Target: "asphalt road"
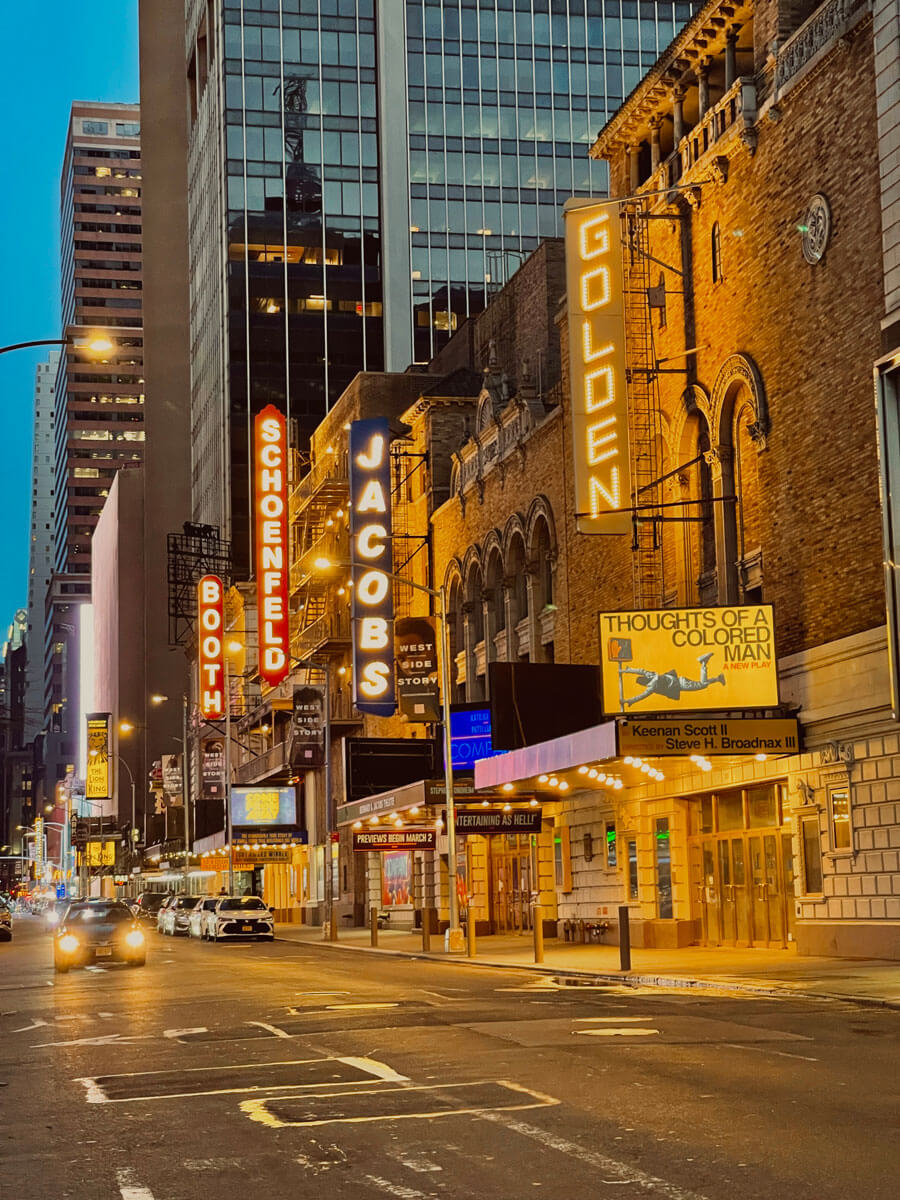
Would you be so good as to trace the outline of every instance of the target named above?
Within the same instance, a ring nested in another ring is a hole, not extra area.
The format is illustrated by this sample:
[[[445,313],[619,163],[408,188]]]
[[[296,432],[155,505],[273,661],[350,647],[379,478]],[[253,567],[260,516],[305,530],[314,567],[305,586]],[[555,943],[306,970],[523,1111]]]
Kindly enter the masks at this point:
[[[53,976],[50,939],[34,918],[20,918],[11,944],[0,943],[0,1195],[5,1200],[256,1200],[378,1200],[519,1200],[530,1195],[550,1200],[750,1200],[894,1200],[898,1193],[898,1013],[843,1003],[561,985],[524,973],[423,962],[294,943],[213,945],[150,934],[146,968],[109,967]]]

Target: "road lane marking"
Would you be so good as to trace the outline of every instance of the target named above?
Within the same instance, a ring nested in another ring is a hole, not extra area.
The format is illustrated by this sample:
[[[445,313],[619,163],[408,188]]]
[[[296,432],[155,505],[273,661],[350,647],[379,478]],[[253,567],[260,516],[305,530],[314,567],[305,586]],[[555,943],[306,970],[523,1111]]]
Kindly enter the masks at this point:
[[[616,1022],[620,1023],[637,1022],[644,1022],[654,1019],[649,1016],[592,1016],[573,1018],[576,1023],[609,1023]]]
[[[303,991],[295,993],[296,995],[305,996],[323,996],[350,995],[349,990],[339,990],[335,991]]]
[[[767,1046],[744,1045],[733,1043],[723,1043],[730,1048],[733,1048],[773,1054],[778,1056],[810,1062],[818,1062],[819,1058],[807,1056],[771,1049]]]
[[[667,1200],[708,1200],[704,1196],[644,1172],[633,1165],[618,1161],[559,1136],[549,1131],[508,1116],[501,1111],[481,1113],[482,1119],[501,1125],[548,1148],[554,1149],[570,1159],[578,1160],[610,1177],[602,1180],[603,1184],[620,1183],[632,1183]]]
[[[190,1028],[174,1028],[163,1031],[163,1038],[172,1039],[180,1038],[187,1035],[202,1034],[208,1032],[207,1027],[194,1027]]]
[[[364,1175],[365,1180],[381,1192],[396,1197],[400,1200],[434,1200],[435,1193],[423,1193],[415,1189],[372,1175]]]
[[[344,1105],[353,1097],[376,1096],[382,1111],[373,1114],[349,1115],[343,1110],[325,1116],[309,1118],[309,1106],[303,1109],[302,1119],[296,1120],[277,1115],[270,1107],[282,1101],[286,1104],[310,1098],[285,1095],[240,1101],[239,1108],[250,1119],[272,1129],[317,1127],[336,1124],[367,1124],[384,1121],[391,1122],[402,1120],[429,1120],[467,1115],[482,1115],[496,1111],[515,1112],[560,1105],[560,1100],[508,1080],[482,1080],[477,1082],[414,1086],[389,1090],[379,1089],[373,1092],[364,1088],[353,1091],[345,1090],[338,1093],[316,1093],[315,1100],[339,1099]],[[431,1094],[448,1103],[448,1093],[465,1090],[470,1092],[480,1088],[504,1089],[522,1097],[521,1102],[513,1103],[494,1102],[490,1103],[473,1103],[464,1107],[427,1108],[420,1111],[401,1111],[399,1106],[389,1107],[391,1100],[420,1100],[425,1104]]]
[[[294,1036],[279,1027],[260,1021],[247,1021],[245,1024],[259,1027],[269,1032],[278,1038],[288,1039]]]
[[[114,1044],[123,1045],[144,1040],[155,1040],[156,1034],[125,1036],[118,1034],[109,1035],[55,1042],[35,1044],[31,1048],[65,1047]]]
[[[32,1018],[32,1024],[18,1029],[11,1030],[12,1033],[27,1032],[43,1026],[47,1026],[48,1022],[39,1018]]]
[[[608,1027],[572,1030],[573,1034],[577,1036],[600,1037],[635,1037],[655,1035],[659,1035],[659,1030],[651,1028],[631,1026],[633,1027]]]
[[[370,1002],[368,1003],[351,1003],[330,1005],[326,1006],[328,1011],[371,1010],[394,1008],[399,1007],[399,1002]]]
[[[97,1077],[83,1077],[72,1080],[85,1086],[87,1102],[93,1104],[113,1104],[146,1102],[218,1095],[239,1095],[263,1092],[293,1092],[327,1088],[357,1088],[363,1084],[401,1084],[409,1082],[407,1077],[396,1072],[388,1065],[367,1057],[343,1056],[298,1060],[288,1060],[276,1063],[253,1063],[193,1068],[186,1068],[177,1072],[166,1070],[127,1073]],[[257,1069],[261,1071],[281,1066],[324,1066],[330,1063],[339,1063],[359,1072],[364,1077],[347,1080],[303,1081],[295,1083],[257,1084],[226,1088],[202,1088],[193,1090],[141,1095],[110,1096],[101,1084],[119,1080],[176,1074],[180,1077],[189,1074]]]
[[[387,1154],[409,1169],[417,1173],[432,1173],[444,1171],[441,1166],[433,1162],[422,1154],[412,1154],[407,1150],[388,1150]]]
[[[129,1169],[121,1169],[116,1172],[116,1177],[122,1200],[154,1200],[153,1193],[147,1188],[135,1183],[133,1172]]]

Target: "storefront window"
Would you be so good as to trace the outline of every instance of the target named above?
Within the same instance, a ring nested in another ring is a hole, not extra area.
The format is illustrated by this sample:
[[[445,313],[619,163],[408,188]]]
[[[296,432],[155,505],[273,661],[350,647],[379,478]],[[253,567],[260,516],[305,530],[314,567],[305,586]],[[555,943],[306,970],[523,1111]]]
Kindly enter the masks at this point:
[[[570,892],[573,886],[572,879],[569,833],[568,827],[560,827],[554,834],[554,859],[555,881],[556,888],[563,892]]]
[[[617,861],[616,832],[616,828],[613,822],[606,823],[606,847],[607,867],[611,869],[616,867]]]
[[[700,833],[711,833],[713,830],[713,801],[711,796],[703,796],[700,802]]]
[[[809,894],[821,894],[823,890],[823,882],[821,848],[818,815],[803,818],[800,822],[800,831],[802,850],[804,882],[804,893]]]
[[[742,794],[739,790],[722,794],[718,798],[718,827],[720,831],[726,831],[739,829],[743,828],[743,807]]]
[[[669,823],[668,818],[658,818],[655,823],[655,837],[658,913],[660,919],[671,919],[673,915],[672,884],[671,873],[671,853]]]
[[[831,843],[833,851],[847,851],[852,849],[852,837],[849,789],[845,786],[829,789],[828,793],[831,834]]]
[[[768,785],[763,787],[751,788],[747,790],[748,804],[748,828],[765,828],[772,827],[778,824],[778,818],[775,787]]]

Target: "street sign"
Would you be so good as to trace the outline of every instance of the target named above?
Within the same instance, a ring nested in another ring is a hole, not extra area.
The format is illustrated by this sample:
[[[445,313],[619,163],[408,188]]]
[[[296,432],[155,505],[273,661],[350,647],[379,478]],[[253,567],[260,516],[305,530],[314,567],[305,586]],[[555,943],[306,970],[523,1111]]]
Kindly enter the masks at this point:
[[[510,833],[537,833],[541,832],[542,810],[537,808],[515,809],[508,812],[487,809],[471,810],[457,810],[455,820],[457,835],[492,835]]]
[[[799,753],[800,744],[798,721],[788,719],[730,719],[703,717],[694,719],[676,718],[660,718],[622,723],[617,726],[618,755],[648,756],[679,756],[694,753],[706,756],[756,754],[790,755]]]
[[[436,829],[407,829],[354,831],[352,840],[354,852],[384,852],[410,850],[434,850],[436,846]]]

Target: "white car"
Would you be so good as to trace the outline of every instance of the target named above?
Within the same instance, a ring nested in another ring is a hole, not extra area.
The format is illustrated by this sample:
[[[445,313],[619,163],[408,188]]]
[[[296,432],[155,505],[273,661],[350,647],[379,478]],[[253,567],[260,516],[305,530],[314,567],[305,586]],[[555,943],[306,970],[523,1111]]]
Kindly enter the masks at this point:
[[[217,899],[215,909],[207,914],[207,935],[210,940],[217,941],[232,938],[254,938],[262,940],[274,940],[274,919],[271,911],[259,897],[251,896],[221,897]]]
[[[208,936],[208,918],[214,911],[220,897],[208,897],[201,900],[190,914],[189,923],[189,936],[205,940]]]

